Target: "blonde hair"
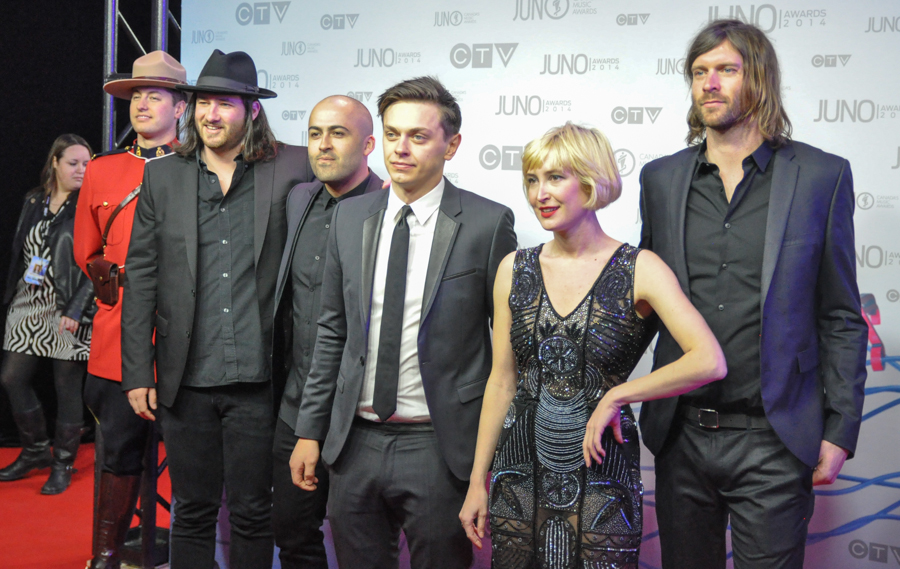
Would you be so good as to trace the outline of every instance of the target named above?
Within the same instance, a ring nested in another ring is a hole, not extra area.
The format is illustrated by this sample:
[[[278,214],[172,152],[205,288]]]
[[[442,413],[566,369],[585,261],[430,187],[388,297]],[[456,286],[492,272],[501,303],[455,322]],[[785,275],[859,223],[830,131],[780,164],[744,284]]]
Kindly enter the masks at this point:
[[[609,141],[598,129],[577,125],[567,121],[564,125],[550,129],[543,136],[528,143],[523,152],[522,162],[523,184],[527,190],[527,173],[545,166],[550,166],[569,171],[578,177],[582,189],[589,197],[586,207],[593,210],[602,209],[620,197],[622,186],[621,179]]]

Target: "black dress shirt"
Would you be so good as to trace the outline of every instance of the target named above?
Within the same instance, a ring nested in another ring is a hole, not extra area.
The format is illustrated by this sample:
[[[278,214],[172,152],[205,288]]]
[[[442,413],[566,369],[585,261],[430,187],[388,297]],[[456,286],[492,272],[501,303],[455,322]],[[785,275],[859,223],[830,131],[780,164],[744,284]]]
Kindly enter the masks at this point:
[[[209,170],[198,154],[198,266],[195,312],[186,372],[181,385],[192,387],[210,387],[242,382],[266,382],[270,376],[263,346],[262,329],[257,296],[254,257],[254,178],[251,163],[245,163],[241,154],[235,158],[236,166],[228,192],[224,196],[217,175]]]
[[[369,181],[368,176],[362,183],[338,198],[334,198],[323,186],[311,200],[307,207],[302,225],[296,236],[297,242],[291,262],[293,340],[292,345],[292,358],[288,381],[297,385],[303,385],[309,371],[317,334],[317,321],[320,310],[321,285],[324,271],[327,238],[334,207],[338,201],[363,194]]]
[[[744,177],[737,186],[729,204],[717,165],[707,162],[705,141],[699,153],[687,201],[685,228],[685,246],[691,301],[705,319],[722,347],[728,367],[728,374],[723,380],[711,383],[681,396],[682,403],[726,413],[764,414],[760,385],[761,276],[772,175],[771,160],[775,151],[765,142],[742,162]]]

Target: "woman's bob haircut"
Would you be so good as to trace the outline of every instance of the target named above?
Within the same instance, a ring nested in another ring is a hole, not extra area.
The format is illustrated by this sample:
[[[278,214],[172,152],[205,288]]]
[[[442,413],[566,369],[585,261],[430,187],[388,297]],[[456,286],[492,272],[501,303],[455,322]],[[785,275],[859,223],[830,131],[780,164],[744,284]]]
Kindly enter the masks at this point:
[[[523,183],[527,192],[527,174],[544,166],[570,172],[578,178],[582,189],[589,197],[586,207],[593,210],[599,210],[614,202],[621,194],[622,182],[609,141],[599,130],[566,122],[564,125],[552,128],[543,136],[528,143],[524,149],[522,161]]]

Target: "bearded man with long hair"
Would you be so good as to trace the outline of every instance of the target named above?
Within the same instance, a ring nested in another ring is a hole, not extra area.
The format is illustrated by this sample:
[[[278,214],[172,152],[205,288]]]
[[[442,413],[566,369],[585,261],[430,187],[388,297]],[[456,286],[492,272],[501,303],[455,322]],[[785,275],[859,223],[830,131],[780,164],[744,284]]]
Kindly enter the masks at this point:
[[[214,51],[204,67],[195,85],[178,88],[189,93],[183,142],[175,154],[150,163],[145,170],[129,249],[122,319],[123,387],[136,414],[150,420],[160,419],[167,450],[173,494],[178,505],[171,535],[171,568],[211,569],[214,564],[216,521],[224,484],[231,521],[231,568],[270,568],[273,554],[271,471],[274,427],[272,369],[276,277],[286,237],[285,197],[294,185],[312,180],[306,148],[277,143],[259,100],[276,96],[273,92],[258,86],[256,67],[247,53]]]

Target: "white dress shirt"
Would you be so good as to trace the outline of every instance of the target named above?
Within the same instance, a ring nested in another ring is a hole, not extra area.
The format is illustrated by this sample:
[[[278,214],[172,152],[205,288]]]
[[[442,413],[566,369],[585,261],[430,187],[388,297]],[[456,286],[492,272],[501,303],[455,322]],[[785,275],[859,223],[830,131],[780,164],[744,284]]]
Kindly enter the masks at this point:
[[[396,410],[389,422],[428,422],[430,418],[421,377],[417,349],[417,341],[420,324],[426,276],[437,218],[445,183],[442,179],[434,189],[410,204],[412,211],[407,218],[410,234],[406,284],[400,348],[399,378]],[[363,418],[374,421],[380,420],[373,409],[376,370],[384,300],[388,260],[394,230],[401,210],[405,204],[395,193],[393,187],[389,191],[388,201],[383,220],[376,253],[367,353],[362,391],[356,413]]]

